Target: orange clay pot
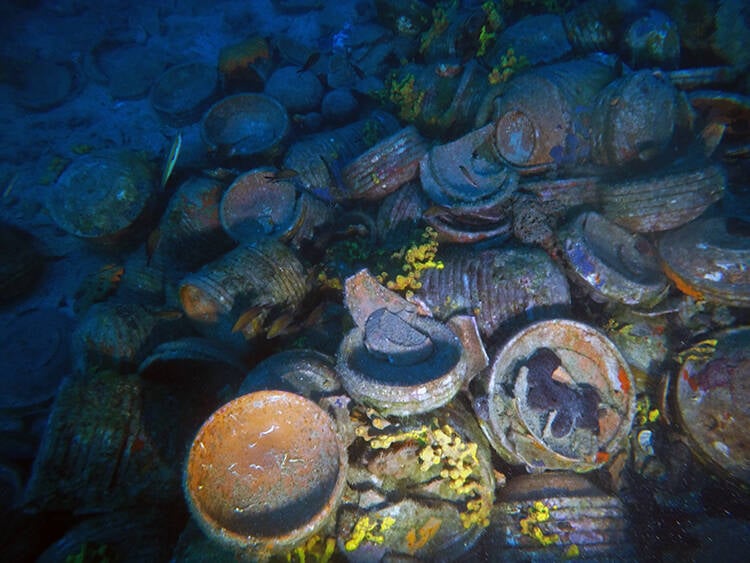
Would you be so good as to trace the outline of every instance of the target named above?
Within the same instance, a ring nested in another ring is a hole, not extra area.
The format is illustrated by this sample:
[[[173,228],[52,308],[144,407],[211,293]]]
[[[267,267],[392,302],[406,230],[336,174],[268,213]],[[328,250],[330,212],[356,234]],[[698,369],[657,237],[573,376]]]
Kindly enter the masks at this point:
[[[260,391],[238,397],[217,410],[203,424],[191,446],[184,476],[184,491],[192,514],[203,531],[212,539],[254,560],[287,553],[324,528],[335,514],[345,483],[347,468],[347,452],[337,433],[334,420],[315,403],[298,395],[283,391]]]

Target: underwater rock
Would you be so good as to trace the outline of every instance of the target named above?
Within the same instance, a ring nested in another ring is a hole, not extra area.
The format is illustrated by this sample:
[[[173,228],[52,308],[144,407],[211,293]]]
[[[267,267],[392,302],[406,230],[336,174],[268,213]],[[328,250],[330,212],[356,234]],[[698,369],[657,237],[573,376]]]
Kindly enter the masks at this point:
[[[344,88],[337,88],[326,93],[321,102],[321,113],[324,120],[329,123],[344,123],[352,120],[356,115],[359,109],[359,103],[350,89]]]
[[[198,121],[209,106],[218,92],[218,75],[215,67],[198,62],[191,62],[171,67],[158,78],[151,89],[150,99],[151,105],[163,122],[172,127],[182,127]]]
[[[318,110],[324,93],[323,86],[315,74],[309,71],[300,71],[300,67],[288,66],[276,70],[267,80],[264,90],[265,94],[276,99],[291,113],[303,113]]]
[[[22,65],[18,79],[19,84],[14,97],[16,103],[27,109],[35,111],[47,111],[60,105],[70,97],[76,89],[80,80],[70,65],[41,60]]]
[[[105,40],[93,50],[94,67],[98,72],[98,76],[104,79],[113,98],[120,99],[137,99],[146,95],[154,82],[164,70],[166,63],[166,55],[149,46],[136,44],[125,45]]]

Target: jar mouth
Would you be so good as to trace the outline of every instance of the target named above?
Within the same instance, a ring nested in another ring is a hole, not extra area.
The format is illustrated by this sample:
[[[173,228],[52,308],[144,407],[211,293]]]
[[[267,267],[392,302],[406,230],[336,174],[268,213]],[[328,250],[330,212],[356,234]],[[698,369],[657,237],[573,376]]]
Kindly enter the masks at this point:
[[[345,453],[332,418],[316,404],[296,394],[282,391],[259,391],[242,396],[221,407],[206,421],[193,442],[186,466],[185,492],[194,515],[208,533],[234,545],[249,545],[252,539],[280,541],[285,538],[295,538],[321,525],[337,503],[345,480]]]
[[[502,115],[497,121],[495,132],[495,140],[497,149],[501,156],[512,165],[523,166],[529,162],[535,150],[537,133],[533,121],[523,111],[513,110]]]

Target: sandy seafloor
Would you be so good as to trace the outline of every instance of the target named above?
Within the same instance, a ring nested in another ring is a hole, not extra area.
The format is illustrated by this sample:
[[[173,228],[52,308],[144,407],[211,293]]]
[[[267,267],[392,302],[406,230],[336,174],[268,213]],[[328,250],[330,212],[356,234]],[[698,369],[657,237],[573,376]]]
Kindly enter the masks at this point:
[[[5,5],[2,17],[2,55],[16,61],[48,60],[72,65],[76,75],[73,90],[60,105],[46,111],[31,112],[16,103],[17,92],[12,80],[4,80],[0,85],[0,179],[4,190],[15,176],[14,186],[4,199],[1,218],[32,231],[54,256],[65,257],[50,264],[44,287],[35,293],[28,307],[72,305],[73,295],[85,271],[90,271],[94,257],[78,241],[55,228],[44,207],[56,158],[73,159],[77,145],[98,148],[119,147],[147,151],[156,161],[165,157],[178,130],[162,124],[150,105],[147,88],[136,99],[119,99],[112,96],[107,84],[87,77],[86,59],[100,43],[109,42],[143,46],[153,53],[153,62],[163,68],[185,62],[204,62],[215,66],[222,47],[236,43],[251,35],[269,36],[281,32],[287,32],[314,48],[323,31],[320,22],[325,22],[329,35],[356,17],[355,1],[332,2],[323,10],[306,13],[282,14],[267,0],[217,2],[207,1],[183,2],[160,1],[137,3],[104,0],[100,2],[42,2],[33,10]],[[196,125],[183,131],[188,146],[199,143]]]
[[[91,246],[57,228],[46,209],[46,199],[61,159],[74,161],[82,148],[120,147],[146,151],[160,167],[178,130],[163,123],[151,107],[147,88],[134,98],[114,97],[109,84],[91,75],[89,57],[101,43],[111,42],[144,47],[162,68],[193,60],[215,65],[222,47],[238,42],[251,35],[290,34],[314,50],[319,43],[362,16],[362,3],[355,0],[327,1],[322,9],[306,12],[280,13],[270,0],[158,0],[135,3],[122,0],[102,0],[95,2],[67,0],[40,2],[32,8],[19,1],[0,5],[0,59],[13,62],[0,70],[0,220],[22,227],[37,236],[46,257],[43,278],[31,293],[0,308],[0,329],[26,312],[41,309],[55,309],[75,319],[73,308],[80,285],[100,268],[122,258],[91,250]],[[30,64],[38,60],[64,63],[74,69],[74,84],[69,94],[48,110],[32,111],[19,104],[19,84],[8,73],[16,72],[24,60]],[[732,523],[724,530],[717,530],[714,522],[706,526],[721,542],[735,537],[739,550],[748,546],[747,521],[726,519]],[[200,161],[198,123],[181,129],[185,140],[183,160]],[[55,537],[40,537],[40,542],[50,543]],[[679,544],[679,538],[664,538],[671,544]],[[13,370],[13,366],[4,364],[0,357],[0,366]],[[1,338],[13,339],[6,331]]]

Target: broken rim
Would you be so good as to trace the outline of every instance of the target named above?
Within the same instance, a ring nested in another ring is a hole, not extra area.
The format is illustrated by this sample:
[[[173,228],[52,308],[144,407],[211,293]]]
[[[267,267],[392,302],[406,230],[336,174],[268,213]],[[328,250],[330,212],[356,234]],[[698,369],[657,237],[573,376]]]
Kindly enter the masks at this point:
[[[337,367],[343,387],[355,401],[373,407],[383,415],[406,416],[430,411],[449,402],[462,386],[468,374],[468,357],[459,339],[451,329],[434,319],[406,313],[395,313],[382,307],[369,315],[364,327],[356,327],[344,337],[338,352]]]

